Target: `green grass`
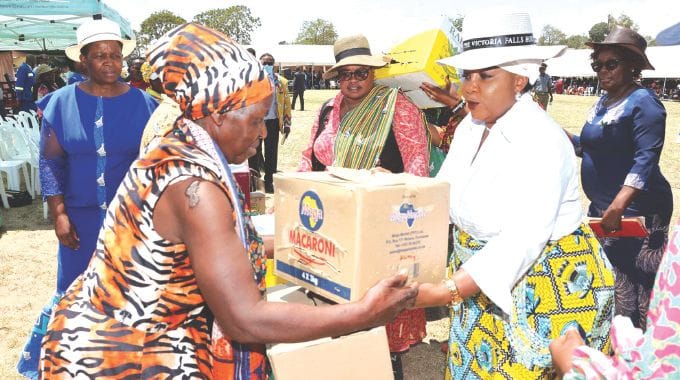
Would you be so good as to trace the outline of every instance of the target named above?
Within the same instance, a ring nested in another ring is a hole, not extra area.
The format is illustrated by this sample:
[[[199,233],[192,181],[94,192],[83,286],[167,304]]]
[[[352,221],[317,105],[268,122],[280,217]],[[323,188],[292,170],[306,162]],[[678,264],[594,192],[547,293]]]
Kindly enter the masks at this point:
[[[305,95],[305,101],[306,111],[293,110],[291,134],[285,144],[279,147],[279,157],[278,166],[280,171],[294,171],[298,167],[302,151],[306,148],[309,142],[311,128],[322,103],[336,94],[338,90],[306,90]],[[680,130],[680,102],[664,102],[667,111],[666,140],[660,163],[661,169],[673,188],[674,204],[673,223],[680,215],[680,141],[678,137]],[[572,133],[579,133],[589,110],[598,98],[591,96],[555,95],[554,102],[549,106],[548,112],[559,124]],[[584,208],[588,204],[586,197],[582,196]]]

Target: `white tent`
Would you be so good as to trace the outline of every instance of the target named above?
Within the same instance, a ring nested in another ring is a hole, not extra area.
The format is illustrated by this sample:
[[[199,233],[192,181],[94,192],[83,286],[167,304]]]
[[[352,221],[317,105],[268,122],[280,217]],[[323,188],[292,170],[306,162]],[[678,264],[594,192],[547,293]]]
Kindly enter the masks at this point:
[[[256,54],[258,58],[265,53],[271,54],[275,59],[277,65],[289,67],[292,66],[329,66],[335,64],[335,60],[332,45],[273,45],[271,46],[250,46],[256,50]]]
[[[550,59],[545,62],[548,66],[547,72],[552,76],[563,77],[595,77],[595,74],[590,66],[591,61],[590,56],[592,49],[567,49],[565,53],[559,57]],[[646,53],[655,70],[645,70],[641,73],[643,78],[680,78],[680,66],[677,62],[680,55],[680,46],[653,46],[647,48]]]

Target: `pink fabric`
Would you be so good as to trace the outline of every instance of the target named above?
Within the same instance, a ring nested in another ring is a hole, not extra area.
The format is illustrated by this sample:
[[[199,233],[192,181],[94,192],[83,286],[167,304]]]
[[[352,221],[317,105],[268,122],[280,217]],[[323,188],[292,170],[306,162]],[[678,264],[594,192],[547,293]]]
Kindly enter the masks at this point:
[[[615,354],[610,357],[584,346],[576,348],[573,358],[573,368],[563,379],[667,379],[676,378],[680,372],[680,220],[677,221],[674,232],[660,264],[647,316],[647,329],[645,333],[634,327],[628,318],[618,316],[614,318],[611,330],[612,347]]]
[[[419,109],[400,92],[397,97],[392,127],[404,165],[404,172],[420,176],[429,176],[429,152],[426,131],[421,118]],[[328,104],[333,107],[328,116],[326,126],[315,142],[314,140],[318,126],[318,120],[319,114],[317,113],[312,129],[309,144],[303,152],[302,157],[298,171],[312,171],[311,159],[312,145],[314,143],[314,151],[318,160],[326,166],[331,166],[335,158],[334,149],[335,140],[340,123],[340,105],[344,96],[339,92],[335,98]]]

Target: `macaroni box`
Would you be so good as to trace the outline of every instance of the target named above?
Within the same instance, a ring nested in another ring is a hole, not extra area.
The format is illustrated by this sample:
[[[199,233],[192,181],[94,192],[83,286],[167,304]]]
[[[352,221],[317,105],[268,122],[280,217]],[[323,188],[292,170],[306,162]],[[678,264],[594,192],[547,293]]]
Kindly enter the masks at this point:
[[[322,379],[327,380],[343,380],[347,379],[362,380],[393,380],[386,332],[385,327],[381,326],[369,330],[356,332],[348,335],[331,338],[323,338],[312,341],[297,343],[282,343],[268,345],[267,353],[276,380]],[[268,290],[267,300],[273,302],[291,302],[312,305],[325,305],[324,300],[319,298],[313,299],[306,296],[299,286],[279,286]]]
[[[447,77],[456,86],[460,86],[460,80],[456,70],[452,67],[439,64],[437,60],[449,57],[462,51],[462,40],[460,34],[447,17],[442,23],[441,27],[429,30],[416,34],[390,49],[386,54],[391,60],[390,64],[375,70],[376,83],[390,87],[399,88],[421,109],[437,107],[442,107],[443,105],[431,99],[419,88],[422,82],[443,86]]]
[[[379,281],[404,269],[409,273],[409,280],[421,282],[440,282],[445,276],[448,235],[449,185],[444,181],[405,174],[374,173],[364,170],[331,168],[326,172],[288,173],[275,175],[275,239],[274,262],[276,276],[311,290],[338,303],[350,302],[361,298],[368,289]]]

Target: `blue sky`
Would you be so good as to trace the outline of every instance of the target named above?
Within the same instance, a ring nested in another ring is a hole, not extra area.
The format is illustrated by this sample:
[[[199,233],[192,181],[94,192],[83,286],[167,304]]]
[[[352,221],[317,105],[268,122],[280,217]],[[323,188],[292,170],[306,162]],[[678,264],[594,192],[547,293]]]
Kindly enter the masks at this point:
[[[262,25],[253,35],[253,44],[260,46],[274,45],[283,40],[290,42],[295,39],[303,22],[321,18],[332,22],[340,36],[361,33],[367,36],[374,50],[384,50],[411,35],[439,24],[444,15],[453,17],[474,10],[495,8],[501,6],[508,9],[507,0],[435,0],[427,1],[405,0],[341,0],[337,1],[317,0],[288,1],[282,0],[221,1],[208,0],[104,0],[107,4],[113,7],[137,29],[141,23],[151,12],[167,9],[189,20],[195,15],[205,10],[242,4],[249,7],[255,16],[261,19]],[[617,16],[624,12],[639,25],[641,34],[654,36],[663,29],[680,21],[680,0],[525,0],[515,2],[512,8],[529,12],[534,32],[537,38],[545,24],[553,25],[567,34],[586,34],[592,25],[606,19],[608,12]]]

